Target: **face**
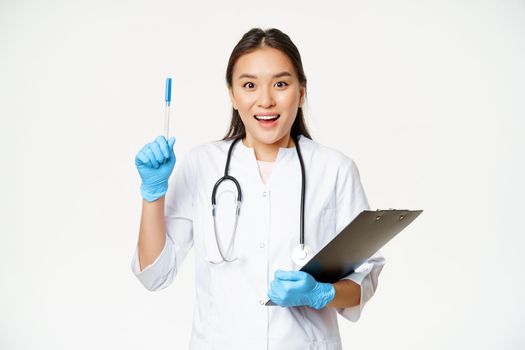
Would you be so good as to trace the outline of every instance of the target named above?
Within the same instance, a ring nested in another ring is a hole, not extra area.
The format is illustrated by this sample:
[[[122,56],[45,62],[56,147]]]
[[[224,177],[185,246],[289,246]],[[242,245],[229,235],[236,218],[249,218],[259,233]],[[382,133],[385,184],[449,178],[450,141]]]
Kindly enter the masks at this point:
[[[275,144],[282,146],[289,139],[291,128],[295,119],[298,109],[304,103],[304,87],[300,86],[293,64],[287,55],[276,49],[265,47],[244,55],[237,60],[232,73],[232,87],[229,92],[233,107],[238,111],[246,130],[246,137],[249,144],[263,143],[268,145]]]

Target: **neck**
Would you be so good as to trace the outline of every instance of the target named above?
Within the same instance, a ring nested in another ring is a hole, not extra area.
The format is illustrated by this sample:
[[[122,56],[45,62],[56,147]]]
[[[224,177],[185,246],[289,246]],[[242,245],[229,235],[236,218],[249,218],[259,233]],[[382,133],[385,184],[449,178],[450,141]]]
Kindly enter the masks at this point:
[[[294,142],[292,137],[288,134],[277,142],[271,144],[267,144],[259,141],[252,137],[248,133],[242,141],[246,146],[254,149],[256,159],[261,161],[265,161],[272,162],[276,160],[279,150],[279,148],[289,148],[294,146]]]

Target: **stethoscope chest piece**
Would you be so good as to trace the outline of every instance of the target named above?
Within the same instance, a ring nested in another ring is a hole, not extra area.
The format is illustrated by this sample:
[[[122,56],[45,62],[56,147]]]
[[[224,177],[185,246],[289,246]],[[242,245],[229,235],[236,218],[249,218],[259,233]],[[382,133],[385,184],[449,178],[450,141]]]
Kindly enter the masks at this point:
[[[309,246],[300,244],[296,246],[292,252],[292,259],[295,264],[299,267],[303,267],[313,256],[312,250]]]

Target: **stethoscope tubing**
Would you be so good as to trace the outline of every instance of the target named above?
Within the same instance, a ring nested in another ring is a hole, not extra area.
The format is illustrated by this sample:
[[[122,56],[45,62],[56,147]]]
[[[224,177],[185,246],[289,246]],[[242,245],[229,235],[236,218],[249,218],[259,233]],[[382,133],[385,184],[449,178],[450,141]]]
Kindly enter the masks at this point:
[[[230,146],[228,152],[225,166],[224,175],[215,184],[212,191],[211,201],[212,203],[212,214],[214,222],[214,230],[218,249],[222,259],[222,261],[214,262],[211,263],[217,264],[223,262],[231,262],[237,259],[228,259],[225,257],[233,247],[233,243],[236,233],[238,219],[240,212],[240,207],[242,200],[242,193],[240,185],[236,178],[228,174],[233,149],[236,143],[244,137],[242,136],[235,139]],[[237,191],[237,200],[236,215],[233,235],[228,248],[228,252],[224,255],[222,244],[218,235],[215,215],[216,203],[216,193],[221,183],[228,180],[231,181],[235,184]],[[301,170],[301,194],[300,217],[300,246],[303,251],[305,247],[304,230],[305,195],[305,187],[306,180],[304,163],[297,136],[292,136],[295,144]]]

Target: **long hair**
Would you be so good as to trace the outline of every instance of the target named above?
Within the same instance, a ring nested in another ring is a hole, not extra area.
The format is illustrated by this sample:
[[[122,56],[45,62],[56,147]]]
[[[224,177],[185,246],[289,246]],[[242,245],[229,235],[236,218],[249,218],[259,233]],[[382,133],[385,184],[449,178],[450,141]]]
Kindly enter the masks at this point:
[[[253,28],[245,33],[241,39],[234,48],[230,56],[226,72],[226,80],[228,88],[232,89],[232,77],[234,65],[241,56],[262,47],[269,47],[280,50],[289,57],[295,69],[300,84],[305,90],[305,99],[306,97],[306,90],[307,80],[304,72],[300,54],[297,48],[291,40],[289,36],[277,29],[273,28],[265,30],[258,28]],[[245,127],[237,110],[232,107],[232,116],[229,128],[223,140],[229,140],[247,136]],[[308,138],[312,139],[308,131],[304,118],[303,112],[300,106],[291,129],[291,138],[296,139],[298,135],[303,135]]]

